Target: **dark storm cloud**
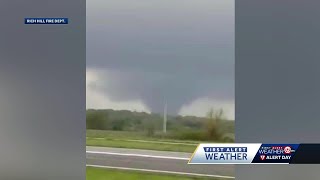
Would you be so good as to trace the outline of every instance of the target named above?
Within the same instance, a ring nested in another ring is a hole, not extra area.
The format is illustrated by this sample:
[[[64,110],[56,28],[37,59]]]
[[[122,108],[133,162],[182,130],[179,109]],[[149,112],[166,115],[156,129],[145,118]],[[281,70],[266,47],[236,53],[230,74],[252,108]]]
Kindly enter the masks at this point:
[[[216,100],[234,101],[234,10],[233,1],[227,0],[203,0],[199,1],[191,0],[142,0],[136,1],[123,0],[119,1],[88,1],[87,24],[87,68],[104,70],[101,81],[92,88],[102,91],[112,99],[117,101],[140,99],[154,112],[160,112],[163,108],[164,99],[167,99],[171,113],[176,113],[182,105],[201,97],[209,97]]]

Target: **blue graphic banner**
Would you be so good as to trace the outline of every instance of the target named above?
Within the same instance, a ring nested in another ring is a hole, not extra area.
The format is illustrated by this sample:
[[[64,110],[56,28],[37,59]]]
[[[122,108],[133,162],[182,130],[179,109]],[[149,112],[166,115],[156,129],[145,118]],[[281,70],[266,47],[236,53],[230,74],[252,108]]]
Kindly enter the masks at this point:
[[[236,143],[232,144],[200,144],[195,151],[190,159],[189,164],[320,164],[320,157],[316,154],[320,152],[320,144],[269,144],[253,143],[243,144]]]

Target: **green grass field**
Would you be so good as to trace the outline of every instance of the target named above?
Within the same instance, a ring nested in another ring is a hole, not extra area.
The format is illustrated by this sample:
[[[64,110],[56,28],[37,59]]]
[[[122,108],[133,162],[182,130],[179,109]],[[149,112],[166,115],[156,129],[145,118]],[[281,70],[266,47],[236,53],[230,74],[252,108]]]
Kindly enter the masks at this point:
[[[189,152],[192,153],[198,145],[191,145],[171,144],[160,143],[146,142],[132,142],[124,140],[119,140],[101,139],[97,139],[87,138],[86,142],[87,146],[91,146],[110,147],[124,148],[141,149],[155,150],[166,151],[185,152]]]
[[[87,130],[87,137],[86,142],[87,146],[113,147],[124,148],[143,149],[156,150],[169,151],[184,152],[188,152],[192,153],[200,142],[194,141],[188,141],[176,140],[167,138],[163,138],[147,137],[145,134],[137,132],[115,131],[107,131],[91,130]]]
[[[100,168],[87,167],[86,172],[86,180],[137,180],[219,180],[215,178],[202,178],[196,177],[169,175],[152,173],[144,172],[129,171],[119,170],[104,169]]]
[[[145,132],[141,132],[125,131],[119,131],[101,130],[87,130],[86,132],[86,136],[92,138],[96,138],[115,139],[124,139],[143,140],[148,140],[152,141],[154,140],[166,142],[177,142],[190,143],[197,144],[201,141],[180,140],[175,139],[173,138],[162,136],[161,135],[159,132],[155,134],[156,135],[152,137],[148,137]]]
[[[214,142],[196,141],[184,140],[180,140],[172,138],[169,133],[165,137],[161,132],[157,132],[154,136],[148,137],[145,132],[118,131],[98,130],[87,130],[86,133],[87,138],[86,141],[86,145],[89,146],[111,147],[124,148],[141,149],[156,150],[169,151],[184,152],[188,152],[192,153],[195,149],[199,143],[212,143]],[[218,143],[223,143],[222,141]]]

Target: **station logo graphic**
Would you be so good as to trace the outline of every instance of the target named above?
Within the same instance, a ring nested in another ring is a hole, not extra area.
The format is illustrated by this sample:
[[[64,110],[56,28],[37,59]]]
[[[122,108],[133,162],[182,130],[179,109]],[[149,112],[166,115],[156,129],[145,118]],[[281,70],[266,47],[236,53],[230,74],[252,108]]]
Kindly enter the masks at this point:
[[[286,146],[284,149],[284,154],[291,154],[291,150],[292,151],[290,146]]]

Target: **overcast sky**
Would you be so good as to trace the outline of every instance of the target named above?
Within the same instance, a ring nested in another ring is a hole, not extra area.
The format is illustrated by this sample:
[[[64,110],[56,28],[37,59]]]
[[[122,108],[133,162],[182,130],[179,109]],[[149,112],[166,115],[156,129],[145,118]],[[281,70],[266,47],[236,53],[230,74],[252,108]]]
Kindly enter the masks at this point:
[[[99,108],[124,109],[151,112],[162,112],[166,100],[168,104],[168,113],[173,114],[204,116],[210,107],[223,108],[229,120],[234,118],[234,0],[89,0],[87,6],[87,108]]]

